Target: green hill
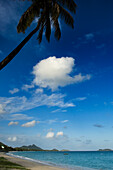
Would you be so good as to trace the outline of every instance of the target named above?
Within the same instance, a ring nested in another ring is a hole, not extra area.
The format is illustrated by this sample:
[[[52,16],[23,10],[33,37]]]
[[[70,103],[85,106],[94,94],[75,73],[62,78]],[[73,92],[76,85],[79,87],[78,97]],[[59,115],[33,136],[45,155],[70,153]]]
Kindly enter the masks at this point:
[[[14,148],[8,146],[1,142],[0,143],[0,152],[3,152],[14,151]]]

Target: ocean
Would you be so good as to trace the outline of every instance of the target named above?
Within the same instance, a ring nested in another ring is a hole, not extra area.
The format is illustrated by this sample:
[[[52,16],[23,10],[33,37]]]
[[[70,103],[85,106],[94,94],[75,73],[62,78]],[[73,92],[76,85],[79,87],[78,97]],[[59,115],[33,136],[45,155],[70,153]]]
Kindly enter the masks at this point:
[[[24,159],[31,159],[29,160],[40,162],[45,164],[57,166],[61,167],[65,167],[69,169],[74,169],[76,168],[78,170],[92,170],[96,169],[101,170],[113,170],[113,152],[111,151],[102,151],[104,152],[98,151],[78,151],[58,152],[38,151],[21,151],[17,152],[9,153],[13,155],[18,157],[18,156]]]

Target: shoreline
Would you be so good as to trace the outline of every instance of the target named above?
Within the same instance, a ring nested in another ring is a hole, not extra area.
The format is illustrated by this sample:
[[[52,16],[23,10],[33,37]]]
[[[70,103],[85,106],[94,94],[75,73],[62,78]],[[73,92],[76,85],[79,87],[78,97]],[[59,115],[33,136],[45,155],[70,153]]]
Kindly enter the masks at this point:
[[[63,168],[57,167],[50,165],[44,164],[40,162],[36,162],[29,159],[24,159],[23,157],[23,159],[19,157],[16,157],[12,155],[9,155],[3,152],[0,152],[0,157],[3,157],[7,159],[8,161],[19,164],[26,168],[30,170],[69,170],[67,168]]]

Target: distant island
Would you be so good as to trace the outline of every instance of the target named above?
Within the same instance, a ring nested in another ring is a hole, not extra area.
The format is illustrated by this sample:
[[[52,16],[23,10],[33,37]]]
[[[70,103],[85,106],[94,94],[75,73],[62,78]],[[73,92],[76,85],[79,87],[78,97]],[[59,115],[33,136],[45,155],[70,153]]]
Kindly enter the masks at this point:
[[[113,151],[112,149],[100,149],[97,151]]]
[[[32,145],[24,146],[13,148],[17,151],[42,151],[43,149],[39,147],[34,144]]]
[[[39,147],[34,144],[26,146],[26,145],[20,147],[16,147],[14,148],[10,146],[5,145],[4,143],[0,142],[0,152],[4,152],[15,151],[44,151],[59,152],[66,152],[70,151],[66,149],[59,150],[55,148],[50,150],[43,149]],[[113,151],[112,149],[107,149],[109,148],[105,149],[100,149],[96,151]]]
[[[19,147],[14,147],[16,148],[10,147],[1,142],[0,143],[0,152],[4,152],[15,151],[54,151],[59,152],[60,150],[56,149],[49,150],[45,150],[35,145],[36,144],[25,146],[26,145]],[[63,149],[63,150],[60,151],[68,151],[70,150]]]
[[[63,149],[60,151],[64,152],[65,151],[70,151],[66,149]]]

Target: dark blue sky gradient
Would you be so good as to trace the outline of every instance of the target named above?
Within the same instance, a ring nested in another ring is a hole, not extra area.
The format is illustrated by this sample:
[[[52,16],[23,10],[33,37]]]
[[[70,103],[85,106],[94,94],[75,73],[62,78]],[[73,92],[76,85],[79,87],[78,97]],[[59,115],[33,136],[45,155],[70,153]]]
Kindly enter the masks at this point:
[[[75,107],[60,108],[56,106],[52,107],[43,105],[41,106],[15,113],[1,115],[0,126],[2,132],[0,137],[2,141],[13,146],[24,144],[30,144],[35,143],[41,147],[50,148],[54,147],[60,149],[65,148],[73,150],[94,150],[105,147],[113,149],[113,138],[112,134],[113,130],[113,74],[113,0],[76,0],[77,6],[77,11],[76,15],[73,15],[75,21],[73,30],[60,20],[60,23],[62,34],[60,41],[56,41],[54,37],[54,30],[52,30],[51,39],[50,43],[47,42],[44,36],[41,44],[39,46],[36,33],[32,38],[19,53],[0,73],[0,99],[4,97],[8,100],[12,97],[19,97],[26,96],[27,99],[30,99],[37,87],[26,92],[21,89],[24,84],[30,84],[34,78],[32,74],[33,67],[42,60],[46,59],[51,56],[56,56],[57,58],[66,57],[71,57],[75,59],[75,65],[72,70],[71,75],[72,76],[82,73],[83,75],[90,74],[92,79],[76,84],[70,84],[63,87],[59,87],[58,91],[52,92],[49,88],[44,88],[44,94],[62,94],[66,96],[63,99],[65,103],[70,102],[74,103]],[[29,2],[12,1],[5,1],[1,0],[0,3],[0,46],[0,60],[7,56],[28,34],[32,29],[36,27],[36,23],[35,22],[27,29],[25,34],[18,34],[16,31],[16,27],[22,14],[27,8],[29,6]],[[10,116],[14,114],[23,114],[33,118],[21,120],[17,119],[20,125],[14,126],[8,126],[8,123],[12,120]],[[64,135],[60,140],[61,143],[58,142],[57,138],[53,137],[50,142],[45,136],[50,128],[54,129],[53,131],[55,135],[58,131],[62,131]],[[29,128],[21,127],[21,125],[32,120],[43,122]],[[12,95],[8,91],[18,87],[19,92]],[[16,143],[12,140],[15,135],[17,138]],[[54,120],[54,123],[47,123],[48,120]],[[78,101],[79,97],[84,97],[84,100]],[[60,122],[64,120],[68,120],[66,124]],[[29,139],[29,133],[30,132],[32,137]],[[87,140],[91,140],[89,144],[87,144]],[[20,143],[22,137],[25,139]],[[40,138],[36,136],[40,133]],[[79,138],[80,142],[76,142]],[[65,141],[65,147],[63,144]]]

